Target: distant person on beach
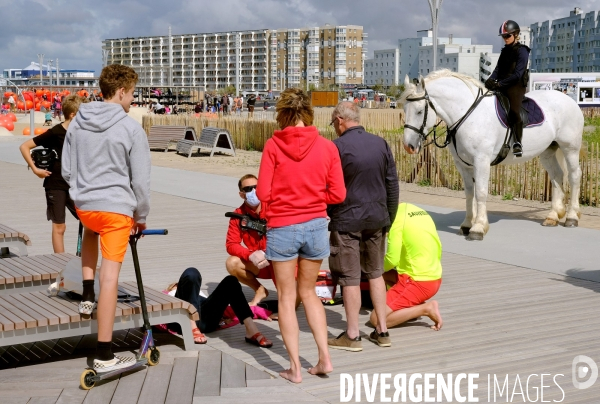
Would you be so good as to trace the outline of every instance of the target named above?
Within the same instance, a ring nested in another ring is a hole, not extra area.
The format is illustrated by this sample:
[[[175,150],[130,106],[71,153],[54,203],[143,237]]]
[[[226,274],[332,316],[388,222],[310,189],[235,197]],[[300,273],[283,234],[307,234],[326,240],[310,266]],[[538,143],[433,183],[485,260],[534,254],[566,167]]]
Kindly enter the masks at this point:
[[[252,229],[242,227],[241,218],[230,218],[226,239],[226,249],[229,256],[226,262],[226,270],[241,282],[254,290],[255,294],[249,305],[254,306],[268,296],[268,290],[256,279],[275,279],[272,265],[265,257],[267,239],[265,234]],[[252,174],[245,174],[238,182],[239,196],[245,202],[233,212],[235,213],[248,216],[254,220],[266,222],[265,211],[261,209],[261,203],[256,195],[257,177]]]
[[[138,76],[131,67],[115,64],[103,67],[99,80],[100,88],[105,99],[103,103],[93,102],[82,106],[73,121],[66,136],[62,156],[62,175],[70,186],[70,194],[84,228],[81,256],[83,284],[82,300],[78,310],[80,314],[91,316],[96,305],[94,283],[99,247],[102,255],[97,316],[97,347],[93,367],[96,372],[107,372],[131,366],[137,359],[132,356],[117,356],[112,353],[112,338],[117,301],[119,273],[126,253],[130,234],[136,234],[146,229],[146,218],[150,209],[150,176],[151,162],[147,136],[140,124],[127,115],[130,109]]]
[[[253,116],[256,100],[256,96],[252,94],[250,94],[247,103],[248,112],[249,114],[249,118],[253,118]]]
[[[44,179],[43,186],[45,190],[47,208],[46,212],[47,220],[52,222],[52,244],[54,253],[65,253],[64,242],[64,234],[66,230],[66,208],[78,220],[75,206],[69,195],[69,185],[63,178],[61,172],[61,158],[64,141],[67,130],[78,110],[81,103],[88,103],[87,99],[75,95],[66,96],[63,107],[65,115],[65,121],[53,127],[44,133],[24,142],[20,147],[21,154],[35,175]],[[52,168],[48,170],[40,169],[35,166],[31,156],[31,150],[39,146],[53,150],[57,157]],[[48,112],[45,119],[52,118]]]
[[[424,210],[408,203],[400,203],[395,219],[390,229],[388,239],[388,248],[384,262],[384,278],[387,285],[391,287],[387,292],[386,296],[385,315],[387,327],[393,327],[421,316],[428,316],[435,324],[430,328],[437,331],[441,329],[443,324],[437,301],[431,299],[439,290],[442,280],[442,267],[441,262],[442,248],[435,224],[429,214]],[[371,313],[370,321],[376,327],[381,316],[375,310]]]
[[[322,260],[329,256],[329,244],[327,238],[327,205],[342,203],[346,195],[339,153],[334,144],[321,136],[313,124],[314,115],[309,96],[298,88],[289,88],[282,92],[276,106],[276,121],[281,130],[276,130],[271,138],[265,144],[260,165],[257,188],[257,196],[266,210],[267,228],[267,241],[265,257],[273,266],[277,281],[279,322],[282,335],[290,360],[290,368],[281,372],[280,376],[295,383],[302,382],[301,364],[299,354],[299,326],[295,309],[298,294],[302,302],[318,349],[318,363],[307,371],[312,375],[327,374],[333,370],[327,343],[327,326],[324,308],[314,289]]]
[[[227,95],[225,94],[224,94],[221,99],[221,103],[224,116],[225,115],[228,113],[229,100]]]
[[[8,103],[10,108],[10,111],[14,113],[15,111],[16,113],[16,105],[15,100],[12,94],[11,94],[8,99]]]
[[[241,114],[243,110],[243,96],[240,95],[238,98],[237,105],[237,110],[236,110],[238,115],[242,115]]]
[[[61,117],[62,105],[62,100],[60,96],[58,94],[56,97],[55,95],[53,106],[54,114],[54,118],[58,118],[60,121]]]

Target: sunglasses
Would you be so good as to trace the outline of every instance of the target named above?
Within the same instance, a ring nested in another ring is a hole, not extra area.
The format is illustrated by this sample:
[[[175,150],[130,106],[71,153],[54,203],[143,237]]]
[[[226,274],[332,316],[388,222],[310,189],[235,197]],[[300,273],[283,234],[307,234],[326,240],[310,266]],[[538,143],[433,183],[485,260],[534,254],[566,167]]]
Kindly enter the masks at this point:
[[[504,34],[500,36],[504,39],[507,39],[511,37],[513,35],[511,34]]]
[[[330,123],[329,126],[334,126],[334,124],[339,117],[335,117]]]
[[[246,193],[248,193],[255,189],[256,189],[257,185],[251,185],[253,186],[248,186],[242,187],[242,191]]]

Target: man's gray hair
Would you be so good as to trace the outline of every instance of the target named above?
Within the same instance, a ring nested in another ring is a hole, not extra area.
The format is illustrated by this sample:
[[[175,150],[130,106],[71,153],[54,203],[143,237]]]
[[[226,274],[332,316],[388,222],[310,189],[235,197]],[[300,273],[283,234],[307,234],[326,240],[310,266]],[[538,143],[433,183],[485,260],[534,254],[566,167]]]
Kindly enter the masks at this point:
[[[360,112],[359,108],[355,103],[347,101],[343,101],[338,104],[335,108],[332,114],[332,118],[340,117],[345,120],[352,121],[360,124]]]

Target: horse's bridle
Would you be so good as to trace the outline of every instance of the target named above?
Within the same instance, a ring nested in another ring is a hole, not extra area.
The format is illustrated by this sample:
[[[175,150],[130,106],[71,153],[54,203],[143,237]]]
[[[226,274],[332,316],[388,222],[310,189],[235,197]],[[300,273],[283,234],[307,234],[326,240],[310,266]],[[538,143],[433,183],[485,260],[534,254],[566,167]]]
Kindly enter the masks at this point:
[[[437,146],[442,148],[448,145],[449,141],[443,145],[438,145],[436,141],[436,137],[437,127],[443,122],[441,121],[433,126],[431,130],[427,133],[423,132],[427,122],[428,112],[429,106],[437,116],[437,112],[425,88],[425,84],[423,80],[424,95],[420,97],[414,98],[406,98],[405,101],[408,102],[414,102],[424,100],[426,101],[425,107],[424,118],[420,128],[417,128],[411,125],[405,124],[404,127],[412,130],[418,133],[421,140],[424,143],[429,135],[433,132],[433,138],[432,142],[423,145],[422,147],[426,147],[433,142]]]
[[[493,92],[487,91],[485,94],[480,87],[476,99],[466,113],[455,123],[447,127],[447,135],[445,141],[441,145],[437,143],[437,128],[442,122],[441,120],[436,124],[432,128],[428,133],[423,132],[427,121],[429,106],[437,115],[437,112],[431,100],[425,87],[425,83],[423,80],[423,85],[424,95],[416,98],[406,98],[405,102],[412,102],[424,100],[426,101],[424,116],[424,118],[420,128],[417,128],[411,125],[405,124],[404,127],[412,130],[418,133],[421,140],[424,143],[429,135],[433,132],[433,140],[423,145],[423,148],[433,143],[440,148],[444,148],[452,142],[456,150],[456,140],[455,136],[458,129],[462,124],[470,115],[485,97],[493,95]],[[465,164],[470,165],[466,161]]]

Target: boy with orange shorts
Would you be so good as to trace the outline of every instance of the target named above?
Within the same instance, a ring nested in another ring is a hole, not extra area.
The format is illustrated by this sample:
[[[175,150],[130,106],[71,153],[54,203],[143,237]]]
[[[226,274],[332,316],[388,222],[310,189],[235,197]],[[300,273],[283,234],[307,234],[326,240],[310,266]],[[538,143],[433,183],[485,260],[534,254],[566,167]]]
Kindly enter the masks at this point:
[[[431,299],[439,290],[442,280],[441,254],[442,250],[435,224],[428,213],[424,210],[411,204],[401,203],[398,207],[397,214],[388,234],[388,246],[384,261],[384,279],[387,285],[392,287],[386,293],[386,326],[390,328],[421,316],[427,316],[435,323],[431,328],[435,330],[440,330],[443,324],[437,301]],[[378,324],[375,309],[371,314],[370,321],[374,325]],[[378,341],[370,337],[373,342]]]
[[[151,162],[147,137],[141,126],[126,114],[129,110],[138,76],[132,68],[121,65],[109,65],[103,69],[99,80],[104,102],[92,102],[81,106],[66,135],[62,156],[62,175],[70,186],[70,194],[84,228],[82,251],[83,293],[78,312],[90,316],[95,307],[94,279],[98,256],[98,237],[102,256],[100,271],[100,292],[97,311],[98,333],[97,353],[93,368],[98,372],[106,372],[130,366],[135,362],[135,358],[115,356],[111,348],[118,289],[118,277],[126,251],[130,234],[138,233],[146,228],[146,217],[149,211]]]

